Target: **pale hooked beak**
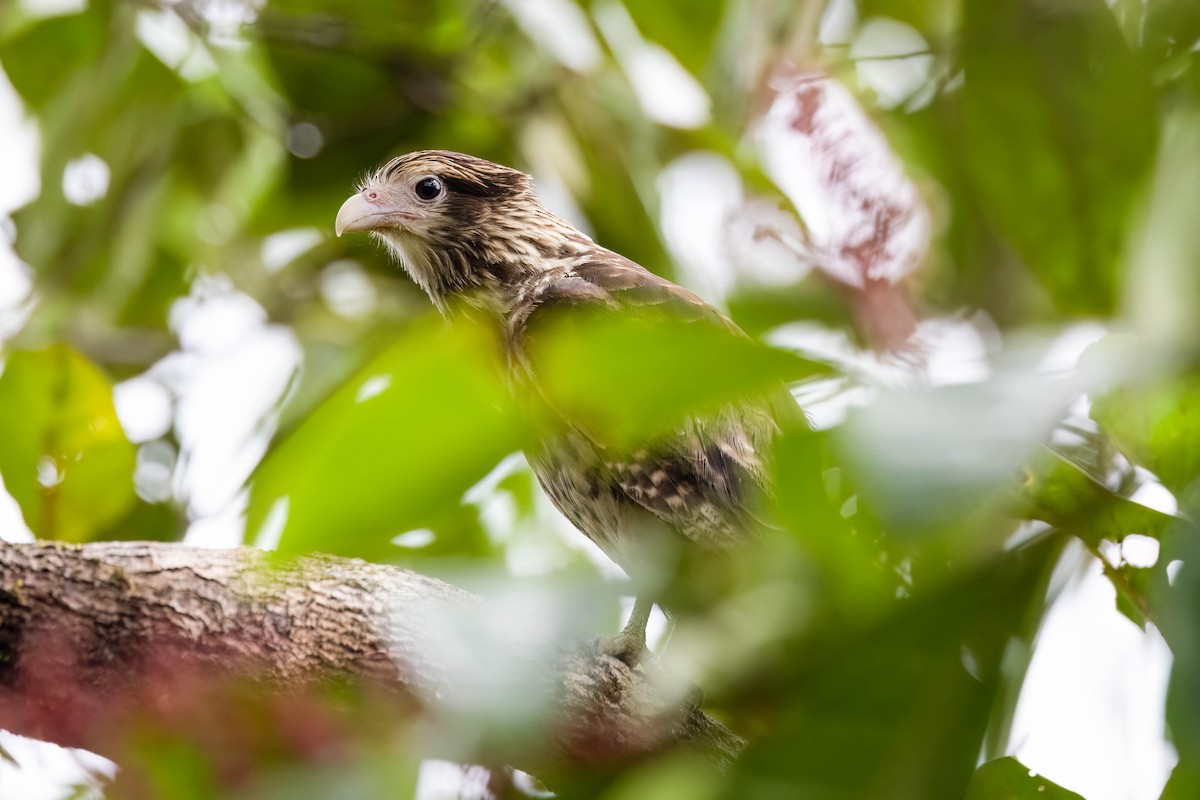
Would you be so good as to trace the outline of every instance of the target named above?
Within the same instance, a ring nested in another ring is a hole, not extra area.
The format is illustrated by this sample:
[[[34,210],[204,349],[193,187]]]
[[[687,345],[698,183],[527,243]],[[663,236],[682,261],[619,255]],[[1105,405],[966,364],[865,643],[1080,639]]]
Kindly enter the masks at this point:
[[[360,192],[348,198],[342,205],[337,214],[335,222],[335,233],[339,237],[344,233],[366,231],[375,229],[389,213],[366,199]]]

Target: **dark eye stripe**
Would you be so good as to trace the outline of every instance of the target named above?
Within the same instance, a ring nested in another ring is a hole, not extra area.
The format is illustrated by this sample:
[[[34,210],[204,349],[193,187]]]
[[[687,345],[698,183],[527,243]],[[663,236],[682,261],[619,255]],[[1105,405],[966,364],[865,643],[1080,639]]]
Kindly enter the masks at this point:
[[[445,179],[446,186],[460,194],[465,194],[480,197],[500,197],[510,193],[519,185],[516,178],[505,175],[496,175],[488,176],[487,180],[480,178],[469,180],[447,175]]]

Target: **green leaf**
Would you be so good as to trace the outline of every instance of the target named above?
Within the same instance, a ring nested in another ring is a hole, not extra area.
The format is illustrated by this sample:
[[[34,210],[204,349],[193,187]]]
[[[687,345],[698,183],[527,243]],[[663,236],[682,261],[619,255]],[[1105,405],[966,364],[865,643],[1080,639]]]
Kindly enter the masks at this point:
[[[1153,586],[1153,582],[1157,575],[1157,570],[1150,568],[1137,568],[1126,564],[1116,568],[1110,578],[1117,590],[1116,597],[1116,609],[1144,631],[1148,622],[1145,610],[1148,596]]]
[[[1011,756],[986,762],[976,770],[967,791],[966,800],[1083,800],[1081,796],[1062,787],[1033,772]]]
[[[1166,716],[1171,740],[1179,754],[1179,763],[1163,793],[1163,798],[1195,798],[1200,785],[1200,529],[1192,522],[1200,512],[1200,482],[1196,482],[1180,496],[1180,508],[1187,518],[1177,521],[1164,538],[1160,560],[1179,562],[1172,579],[1161,578],[1158,587],[1162,595],[1160,618],[1156,622],[1174,657],[1166,700]]]
[[[964,145],[971,153],[968,164],[979,201],[990,220],[1037,275],[1062,310],[1078,313],[1112,313],[1118,284],[1118,260],[1131,203],[1144,178],[1154,152],[1156,135],[1155,100],[1148,73],[1128,49],[1112,14],[1102,0],[1047,3],[1030,0],[966,0],[962,47],[965,81],[962,100]]]
[[[818,565],[824,578],[823,595],[827,603],[838,605],[838,610],[859,617],[878,610],[880,604],[894,597],[895,587],[885,571],[877,544],[868,533],[852,523],[843,511],[848,498],[828,490],[826,477],[832,472],[827,468],[828,444],[826,434],[806,431],[787,434],[776,442],[773,464],[775,468],[777,502],[781,518],[809,557]],[[844,482],[842,471],[837,470],[838,484]],[[857,495],[850,495],[854,502],[857,507]]]
[[[0,455],[0,471],[6,487],[20,506],[26,523],[38,537],[77,542],[88,540],[128,510],[135,498],[132,477],[135,459],[134,446],[126,439],[115,412],[110,381],[94,364],[64,344],[39,351],[16,351],[9,356],[0,379]]]
[[[1013,639],[1031,640],[1044,599],[1046,581],[1061,549],[1061,536],[998,555],[976,569],[958,571],[954,579],[926,592],[916,585],[911,598],[894,602],[891,612],[864,628],[835,624],[816,636],[801,637],[780,654],[775,675],[755,676],[747,690],[763,701],[772,720],[758,720],[767,732],[746,751],[736,767],[734,789],[725,796],[772,800],[788,798],[962,798],[970,780],[997,697],[1005,681],[1001,662]]]
[[[41,109],[78,71],[81,65],[90,63],[101,56],[108,41],[109,14],[104,4],[95,4],[81,13],[40,21],[0,39],[0,62],[21,68],[9,68],[6,72],[23,100],[36,110]]]
[[[532,321],[528,347],[540,389],[554,408],[582,426],[599,441],[621,446],[641,444],[681,423],[689,415],[715,411],[727,404],[755,395],[770,397],[783,395],[783,383],[811,376],[825,369],[794,354],[760,345],[717,320],[700,312],[695,320],[672,314],[590,314],[578,308],[543,312],[548,318]]]
[[[1200,5],[1190,0],[1159,0],[1143,6],[1143,48],[1152,58],[1164,60],[1182,55],[1193,49],[1200,36]]]
[[[1174,768],[1160,796],[1160,800],[1190,800],[1200,795],[1200,770],[1193,765],[1186,756],[1182,756]]]
[[[626,7],[644,37],[663,46],[694,74],[699,73],[708,62],[722,20],[725,4],[716,0],[662,0],[652,3],[639,2],[625,3]]]
[[[1126,535],[1136,533],[1157,537],[1174,521],[1174,517],[1136,502],[1109,489],[1089,470],[1060,451],[1048,451],[1028,466],[1023,488],[1023,499],[1027,504],[1022,510],[1022,516],[1041,520],[1053,526],[1069,532],[1094,545],[1104,539],[1119,541]]]
[[[485,331],[461,319],[449,327],[439,319],[416,324],[305,418],[266,458],[253,476],[247,530],[252,538],[267,528],[283,525],[279,548],[285,554],[316,551],[375,558],[398,552],[388,541],[396,534],[424,526],[432,513],[460,499],[463,493],[503,456],[521,447],[524,426],[507,411],[510,404],[498,362],[499,345]]]
[[[1103,426],[1123,453],[1133,462],[1150,470],[1173,492],[1180,492],[1200,475],[1200,375],[1184,375],[1152,385],[1119,389],[1094,399],[1090,415]]]

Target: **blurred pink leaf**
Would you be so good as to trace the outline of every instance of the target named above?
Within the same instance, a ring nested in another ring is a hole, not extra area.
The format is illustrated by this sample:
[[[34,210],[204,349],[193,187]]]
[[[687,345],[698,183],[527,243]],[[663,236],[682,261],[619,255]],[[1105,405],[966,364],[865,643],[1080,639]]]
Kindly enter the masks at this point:
[[[894,284],[921,264],[927,251],[930,234],[930,216],[916,188],[883,135],[846,88],[823,73],[779,73],[773,82],[774,98],[752,132],[759,146],[766,172],[795,205],[805,223],[814,264],[836,281],[864,290],[875,280]]]

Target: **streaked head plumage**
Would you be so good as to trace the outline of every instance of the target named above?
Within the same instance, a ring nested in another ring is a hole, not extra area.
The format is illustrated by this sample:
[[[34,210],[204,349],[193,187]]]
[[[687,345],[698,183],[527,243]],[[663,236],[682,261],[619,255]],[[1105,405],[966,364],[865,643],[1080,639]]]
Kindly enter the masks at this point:
[[[426,150],[395,157],[367,175],[337,213],[336,231],[339,236],[345,232],[369,231],[386,244],[409,274],[440,308],[448,295],[502,282],[511,275],[544,268],[541,259],[570,245],[591,246],[591,240],[545,209],[526,173],[472,156],[443,150]]]

